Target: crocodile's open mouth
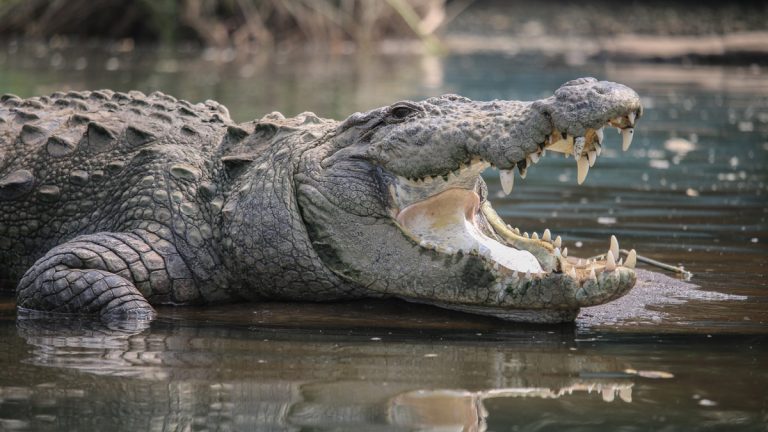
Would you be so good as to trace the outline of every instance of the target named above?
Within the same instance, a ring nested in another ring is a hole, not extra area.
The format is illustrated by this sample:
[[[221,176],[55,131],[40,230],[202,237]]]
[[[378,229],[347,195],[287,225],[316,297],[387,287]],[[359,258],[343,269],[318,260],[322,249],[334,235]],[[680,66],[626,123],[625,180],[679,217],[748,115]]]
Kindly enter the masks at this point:
[[[616,283],[620,280],[627,279],[628,275],[612,275],[606,273],[631,273],[636,263],[636,253],[632,249],[622,260],[617,239],[612,235],[609,248],[603,258],[590,260],[571,257],[560,236],[554,237],[548,228],[540,235],[534,232],[529,234],[504,222],[487,200],[484,184],[479,175],[492,164],[476,157],[449,174],[419,179],[398,178],[398,182],[390,188],[391,198],[396,205],[391,212],[402,231],[423,248],[441,254],[474,254],[485,260],[496,272],[517,278],[519,272],[527,278],[545,278],[553,274],[580,284],[590,280],[602,287],[602,283]],[[585,135],[576,137],[554,129],[546,141],[539,145],[538,151],[527,155],[526,159],[517,163],[519,175],[524,178],[527,170],[549,151],[573,155],[577,163],[577,180],[580,185],[601,153],[603,140],[603,128],[587,129]],[[617,127],[622,136],[622,147],[626,151],[631,143],[635,119],[641,113],[633,111],[624,116],[611,119],[605,126]],[[500,180],[505,193],[511,193],[515,174],[513,170],[500,170]]]

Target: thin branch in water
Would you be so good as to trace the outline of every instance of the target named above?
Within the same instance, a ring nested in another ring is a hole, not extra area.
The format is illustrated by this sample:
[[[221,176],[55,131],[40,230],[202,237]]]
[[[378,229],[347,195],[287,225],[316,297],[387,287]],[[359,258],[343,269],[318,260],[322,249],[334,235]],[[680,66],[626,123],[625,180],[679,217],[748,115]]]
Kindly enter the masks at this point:
[[[680,275],[684,280],[688,281],[693,277],[693,273],[686,270],[683,265],[676,266],[652,259],[638,254],[636,255],[637,261],[645,263],[658,268],[673,272]],[[606,254],[600,254],[587,259],[596,260],[601,260],[606,258]],[[625,249],[620,249],[620,255],[627,257],[630,251]]]

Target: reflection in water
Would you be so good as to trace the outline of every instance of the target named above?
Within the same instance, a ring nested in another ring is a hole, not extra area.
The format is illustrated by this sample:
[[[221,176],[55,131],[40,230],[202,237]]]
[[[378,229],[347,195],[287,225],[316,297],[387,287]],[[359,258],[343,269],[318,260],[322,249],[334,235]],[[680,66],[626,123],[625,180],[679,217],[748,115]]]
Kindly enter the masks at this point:
[[[623,402],[632,403],[632,383],[597,383],[591,381],[557,389],[529,387],[521,388],[504,388],[475,392],[455,390],[418,390],[400,394],[389,400],[389,423],[409,428],[467,431],[487,431],[486,419],[489,414],[484,404],[485,400],[493,398],[531,398],[554,399],[573,394],[575,392],[585,392],[590,394],[594,391],[601,396],[604,402],[613,402],[617,395]]]
[[[633,377],[622,372],[629,366],[613,358],[592,354],[578,354],[564,347],[560,335],[537,341],[538,332],[531,333],[535,342],[504,349],[504,345],[400,340],[372,342],[369,338],[329,335],[319,337],[294,333],[259,333],[213,328],[192,328],[161,322],[158,329],[112,330],[93,322],[20,319],[17,323],[18,333],[30,347],[24,363],[44,367],[72,377],[52,383],[30,376],[30,385],[23,388],[2,387],[2,399],[24,401],[30,410],[18,418],[33,427],[44,426],[41,415],[58,426],[98,427],[120,415],[120,430],[196,428],[292,430],[304,427],[353,428],[364,431],[377,428],[484,431],[488,412],[483,403],[489,399],[518,399],[523,406],[528,398],[553,400],[585,392],[610,403],[617,398],[631,403]],[[101,416],[82,419],[84,405]]]

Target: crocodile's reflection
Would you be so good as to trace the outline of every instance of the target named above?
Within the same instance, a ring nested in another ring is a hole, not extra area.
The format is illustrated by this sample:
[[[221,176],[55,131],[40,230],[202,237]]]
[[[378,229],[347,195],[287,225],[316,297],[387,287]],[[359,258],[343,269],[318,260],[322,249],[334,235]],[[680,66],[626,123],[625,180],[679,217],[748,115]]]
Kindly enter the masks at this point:
[[[504,388],[475,392],[451,390],[418,390],[400,394],[391,399],[389,405],[389,420],[391,424],[408,427],[429,428],[438,428],[448,430],[484,431],[488,412],[484,405],[484,401],[491,398],[512,397],[535,397],[547,399],[570,395],[576,392],[586,392],[590,393],[594,390],[601,394],[604,401],[612,402],[617,394],[624,402],[631,402],[633,383],[579,383],[555,390],[548,388]]]
[[[60,425],[81,425],[77,407],[87,402],[90,412],[121,412],[119,429],[147,429],[172,430],[188,428],[294,430],[304,427],[403,430],[484,430],[488,412],[483,402],[491,398],[519,398],[523,410],[527,400],[567,398],[578,395],[616,403],[631,402],[633,381],[621,372],[629,366],[609,357],[581,353],[568,349],[573,337],[536,330],[522,331],[515,339],[487,342],[479,340],[427,341],[394,336],[372,341],[370,335],[364,337],[289,331],[263,331],[210,327],[191,327],[159,322],[150,328],[108,329],[95,322],[28,320],[17,320],[18,333],[31,346],[27,362],[36,365],[115,377],[91,380],[80,377],[73,380],[80,392],[77,401],[71,400],[65,388],[54,391],[42,385],[30,386],[28,397],[47,401],[40,410],[50,414],[53,409]]]

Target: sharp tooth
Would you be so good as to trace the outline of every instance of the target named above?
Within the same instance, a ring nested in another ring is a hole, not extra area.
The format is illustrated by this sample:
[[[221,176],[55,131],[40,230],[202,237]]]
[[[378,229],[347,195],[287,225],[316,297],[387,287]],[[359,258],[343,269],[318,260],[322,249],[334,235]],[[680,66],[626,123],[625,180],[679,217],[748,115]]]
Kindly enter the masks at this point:
[[[537,153],[533,153],[529,155],[530,160],[535,164],[537,164],[538,163],[540,159],[540,155]]]
[[[568,255],[568,249],[567,247],[562,249],[562,255],[563,257],[567,257]]]
[[[589,279],[594,280],[596,280],[597,279],[596,274],[593,266],[590,270],[589,277]]]
[[[576,271],[575,272],[575,267],[571,266],[568,271],[568,275],[573,278],[577,278]]]
[[[562,244],[562,240],[561,236],[557,236],[555,239],[555,241],[553,243],[554,246],[560,248]]]
[[[610,388],[603,388],[601,392],[602,401],[610,403],[614,401],[615,399],[615,394],[614,389]]]
[[[555,256],[561,256],[561,251],[560,249],[556,247],[553,252]]]
[[[628,119],[631,126],[634,126],[636,117],[636,113],[634,112],[630,112],[628,115]]]
[[[568,146],[568,147],[572,149],[574,144],[574,138],[572,135],[568,134],[567,133],[566,142]]]
[[[621,134],[622,133],[622,129],[619,127],[615,127],[617,131],[618,134]]]
[[[613,234],[610,239],[610,246],[609,251],[612,252],[614,257],[618,257],[619,255],[619,245],[617,239]]]
[[[537,233],[535,232],[533,232],[531,236],[532,239],[537,240],[539,239],[539,237]]]
[[[547,156],[546,155],[546,151],[547,151],[546,149],[542,149],[541,153],[541,157]]]
[[[589,166],[592,167],[594,166],[597,156],[597,154],[596,150],[591,150],[588,152],[588,156]]]
[[[514,170],[499,170],[499,176],[502,188],[505,194],[508,195],[512,192],[514,184]]]
[[[583,260],[584,259],[578,259],[578,264],[576,264],[580,267],[582,267],[584,263]]]
[[[551,233],[549,229],[545,229],[541,238],[542,238],[542,240],[549,242],[551,242]]]
[[[596,136],[598,144],[602,144],[604,137],[604,131],[603,127],[601,127],[595,131]]]
[[[529,234],[528,232],[524,232],[523,236],[526,238],[530,238]]]
[[[599,157],[601,155],[602,151],[602,146],[599,144],[595,143],[594,147],[597,155]]]
[[[629,253],[626,259],[624,266],[628,268],[634,269],[636,265],[637,256],[636,252],[633,248]]]
[[[521,168],[518,164],[518,169],[520,177],[523,179],[525,179],[527,174],[527,167],[525,168]]]
[[[608,251],[606,255],[606,261],[605,270],[607,271],[611,271],[615,270],[616,266],[616,264],[614,256],[612,252]]]
[[[516,227],[513,231],[515,232],[515,234],[519,235],[521,234],[520,229]]]
[[[634,129],[632,128],[626,128],[621,131],[622,137],[622,147],[623,151],[627,151],[629,149],[632,142],[633,135]]]
[[[617,263],[618,266],[622,266],[623,264],[623,258],[619,258],[618,262]]]
[[[533,165],[533,161],[532,160],[531,155],[527,155],[526,158],[526,167],[529,167]]]
[[[580,186],[584,182],[587,176],[589,169],[589,163],[587,159],[579,159],[577,162],[577,182]]]

